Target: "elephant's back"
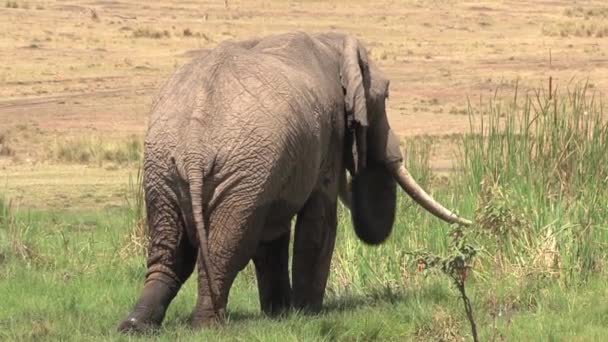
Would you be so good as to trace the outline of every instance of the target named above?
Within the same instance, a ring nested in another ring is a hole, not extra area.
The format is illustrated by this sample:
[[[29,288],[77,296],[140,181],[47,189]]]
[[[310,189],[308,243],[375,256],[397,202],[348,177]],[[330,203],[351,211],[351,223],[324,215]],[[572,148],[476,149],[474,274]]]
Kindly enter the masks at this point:
[[[310,70],[282,62],[281,58],[265,52],[229,54],[216,71],[215,93],[210,97],[201,98],[199,111],[201,125],[209,136],[208,143],[215,147],[215,171],[219,180],[226,180],[217,195],[221,199],[221,189],[236,189],[241,184],[251,192],[267,193],[258,204],[265,207],[274,207],[274,203],[281,203],[281,208],[300,208],[316,184],[324,157],[323,145],[329,143],[323,121],[331,122],[331,118],[321,118],[326,112],[315,90]]]
[[[198,136],[205,135],[207,143],[225,144],[226,139],[246,140],[252,131],[261,132],[266,131],[280,142],[298,134],[309,136],[319,132],[324,124],[332,124],[331,117],[319,117],[327,113],[341,112],[343,108],[341,89],[337,71],[338,67],[329,49],[304,33],[295,32],[265,38],[255,43],[248,43],[244,46],[234,43],[223,43],[214,50],[203,52],[189,63],[180,67],[163,85],[154,100],[150,117],[149,134],[164,134],[168,131],[179,133],[183,138],[185,131],[194,130]]]
[[[219,189],[215,193],[216,198],[222,198],[222,193],[242,187],[248,191],[269,193],[267,200],[279,198],[292,208],[301,206],[318,181],[323,164],[329,157],[328,146],[332,145],[333,126],[342,123],[343,107],[341,89],[337,73],[327,73],[328,69],[337,68],[329,50],[323,48],[308,36],[297,33],[287,37],[265,39],[244,48],[234,44],[224,44],[212,51],[203,55],[177,70],[164,85],[154,103],[148,134],[160,148],[198,153],[203,150],[212,155],[205,157],[213,160],[213,187]]]

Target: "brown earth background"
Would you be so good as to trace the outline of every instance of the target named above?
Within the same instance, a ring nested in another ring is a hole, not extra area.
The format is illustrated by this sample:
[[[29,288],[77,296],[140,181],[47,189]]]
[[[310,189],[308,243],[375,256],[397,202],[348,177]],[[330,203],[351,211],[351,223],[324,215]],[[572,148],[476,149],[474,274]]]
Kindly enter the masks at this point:
[[[101,144],[141,138],[145,131],[148,110],[156,88],[176,67],[186,62],[197,49],[213,47],[223,40],[238,39],[296,30],[312,32],[333,30],[353,33],[366,43],[372,57],[391,79],[389,118],[393,127],[402,137],[433,136],[435,143],[431,164],[438,171],[451,170],[455,147],[453,137],[470,131],[467,102],[476,103],[497,96],[512,97],[516,86],[521,94],[547,88],[550,75],[559,91],[571,87],[577,82],[588,82],[588,87],[600,95],[608,90],[608,4],[604,1],[466,1],[454,0],[408,1],[277,1],[173,1],[151,2],[127,1],[0,1],[0,148],[0,192],[8,195],[16,206],[58,209],[91,208],[120,204],[124,199],[129,176],[135,172],[135,166],[116,163],[69,163],[58,161],[49,150],[62,141],[93,138]]]

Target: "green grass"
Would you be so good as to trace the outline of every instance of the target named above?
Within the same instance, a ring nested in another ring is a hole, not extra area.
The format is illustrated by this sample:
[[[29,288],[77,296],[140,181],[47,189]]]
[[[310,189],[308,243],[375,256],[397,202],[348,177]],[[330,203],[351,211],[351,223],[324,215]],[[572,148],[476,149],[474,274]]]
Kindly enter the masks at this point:
[[[608,332],[608,279],[605,267],[608,237],[606,156],[608,135],[600,104],[581,88],[552,101],[541,96],[521,97],[511,102],[491,102],[474,112],[483,114],[483,132],[463,136],[460,161],[465,171],[446,182],[433,177],[429,164],[433,139],[407,142],[408,166],[416,178],[442,202],[478,222],[467,231],[467,238],[480,249],[473,274],[467,282],[467,291],[471,299],[481,340],[601,340]],[[394,233],[382,247],[367,247],[358,241],[350,225],[348,212],[340,208],[338,237],[323,313],[311,316],[295,313],[276,321],[260,315],[254,274],[250,265],[239,275],[230,295],[228,324],[220,328],[192,332],[187,323],[196,298],[195,279],[189,280],[170,308],[161,331],[151,337],[158,340],[365,341],[441,340],[458,341],[471,336],[459,295],[446,276],[432,271],[419,272],[416,268],[417,250],[444,256],[451,253],[449,227],[420,209],[407,197],[400,195]],[[115,332],[116,325],[127,314],[140,291],[146,267],[141,246],[144,234],[138,176],[133,178],[125,207],[103,210],[62,212],[14,210],[6,199],[0,201],[0,292],[2,296],[0,315],[0,340],[129,340]]]
[[[463,173],[459,183],[470,193],[479,195],[478,220],[480,230],[493,240],[492,244],[504,262],[523,271],[536,268],[540,272],[550,272],[563,283],[580,281],[603,270],[608,252],[606,245],[608,241],[608,168],[608,126],[603,111],[603,105],[583,86],[576,88],[563,97],[548,99],[538,94],[506,104],[490,104],[482,117],[482,135],[468,135],[463,140]]]

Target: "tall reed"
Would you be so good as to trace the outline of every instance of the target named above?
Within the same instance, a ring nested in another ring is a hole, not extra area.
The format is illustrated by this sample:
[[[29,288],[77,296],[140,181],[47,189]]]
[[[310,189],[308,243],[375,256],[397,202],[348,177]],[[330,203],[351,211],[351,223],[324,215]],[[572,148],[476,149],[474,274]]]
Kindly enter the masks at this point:
[[[470,105],[471,133],[463,137],[460,161],[463,171],[459,181],[464,191],[478,198],[477,222],[481,231],[493,238],[495,256],[500,263],[507,262],[522,269],[549,272],[562,276],[564,280],[586,279],[589,274],[600,270],[607,256],[608,228],[608,128],[603,105],[595,94],[590,94],[587,85],[579,85],[560,96],[557,92],[548,96],[537,90],[518,99],[517,93],[510,102],[490,100],[486,106],[476,111]],[[473,126],[475,122],[481,122],[481,133]]]

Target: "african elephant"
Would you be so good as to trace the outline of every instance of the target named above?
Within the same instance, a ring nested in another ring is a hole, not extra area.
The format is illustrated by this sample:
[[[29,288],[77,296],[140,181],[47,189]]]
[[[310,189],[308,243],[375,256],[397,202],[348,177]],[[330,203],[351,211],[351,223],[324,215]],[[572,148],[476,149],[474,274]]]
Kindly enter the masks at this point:
[[[369,59],[366,49],[354,36],[337,33],[310,34],[294,32],[240,42],[225,42],[178,69],[161,88],[154,102],[145,141],[144,184],[150,240],[147,272],[142,293],[133,310],[119,326],[119,331],[139,331],[160,325],[169,304],[197,265],[198,275],[198,298],[190,321],[194,327],[223,321],[230,288],[237,274],[250,260],[254,261],[262,311],[273,315],[289,308],[316,310],[322,305],[336,234],[338,192],[351,209],[353,225],[359,238],[369,244],[379,244],[389,236],[394,221],[397,183],[417,202],[430,212],[447,222],[465,224],[470,222],[457,216],[432,199],[413,179],[403,165],[398,138],[391,130],[386,115],[385,100],[388,96],[389,81]],[[291,282],[288,272],[288,250],[290,242],[290,222],[296,215]],[[352,177],[352,184],[346,185],[346,170]]]

